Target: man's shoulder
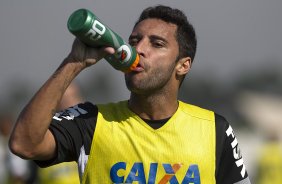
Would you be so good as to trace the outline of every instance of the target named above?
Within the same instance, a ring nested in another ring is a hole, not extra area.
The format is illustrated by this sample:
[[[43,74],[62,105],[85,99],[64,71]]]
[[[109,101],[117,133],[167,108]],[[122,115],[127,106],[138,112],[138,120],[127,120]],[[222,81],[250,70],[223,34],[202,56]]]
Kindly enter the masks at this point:
[[[215,119],[215,113],[212,111],[198,106],[181,101],[179,101],[179,110],[180,110],[184,113],[190,116],[192,116],[196,118],[203,119],[210,121],[214,121]]]
[[[56,113],[53,117],[53,121],[61,121],[65,119],[66,120],[83,119],[88,118],[93,116],[97,116],[97,111],[98,113],[97,106],[93,104],[90,102],[83,102],[85,103],[80,103],[76,105],[69,107],[63,110]]]

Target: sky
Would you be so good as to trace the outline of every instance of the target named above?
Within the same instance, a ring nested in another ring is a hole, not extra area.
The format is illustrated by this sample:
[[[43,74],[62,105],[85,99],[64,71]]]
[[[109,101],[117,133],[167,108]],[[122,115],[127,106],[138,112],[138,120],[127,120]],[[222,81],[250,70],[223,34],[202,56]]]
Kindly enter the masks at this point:
[[[233,79],[250,70],[276,64],[275,67],[282,66],[282,10],[282,0],[276,0],[203,0],[149,0],[117,0],[86,0],[78,1],[72,0],[64,1],[50,0],[46,1],[30,0],[21,1],[11,0],[0,0],[0,7],[0,77],[0,100],[8,99],[10,88],[14,85],[19,85],[28,88],[34,93],[56,69],[69,52],[74,37],[67,29],[67,20],[71,13],[80,8],[86,8],[90,10],[113,30],[126,40],[131,32],[132,27],[142,10],[147,7],[162,4],[177,8],[183,11],[195,28],[198,40],[198,48],[191,72],[196,75],[200,75],[212,81],[220,80],[231,84]],[[118,99],[126,98],[129,94],[124,84],[122,73],[113,69],[106,61],[102,60],[96,65],[82,72],[77,79],[83,86],[93,85],[90,76],[95,83],[94,73],[105,78],[105,82],[110,82]]]

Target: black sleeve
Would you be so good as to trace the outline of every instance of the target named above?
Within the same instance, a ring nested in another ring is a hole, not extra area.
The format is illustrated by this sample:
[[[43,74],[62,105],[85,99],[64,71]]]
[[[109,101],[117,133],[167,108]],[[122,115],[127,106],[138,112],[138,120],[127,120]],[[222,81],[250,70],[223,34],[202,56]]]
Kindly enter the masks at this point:
[[[215,113],[216,127],[216,178],[217,184],[229,184],[238,183],[246,184],[250,183],[246,169],[243,160],[238,143],[233,130],[229,123],[225,119],[225,118]]]
[[[49,128],[54,136],[56,144],[56,153],[57,153],[53,159],[44,161],[35,161],[38,166],[43,167],[47,167],[58,163],[72,161],[77,161],[79,156],[81,147],[84,146],[86,153],[89,154],[94,130],[96,123],[98,110],[96,106],[89,102],[85,102],[87,103],[82,103],[55,114],[52,120],[51,124]]]

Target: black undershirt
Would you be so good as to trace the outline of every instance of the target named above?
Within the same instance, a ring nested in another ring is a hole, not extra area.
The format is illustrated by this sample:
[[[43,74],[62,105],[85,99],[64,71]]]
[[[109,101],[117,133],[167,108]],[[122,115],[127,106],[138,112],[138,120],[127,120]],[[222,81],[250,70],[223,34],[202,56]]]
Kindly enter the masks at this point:
[[[167,118],[158,120],[154,120],[144,119],[142,118],[143,121],[147,123],[150,127],[154,129],[158,129],[162,127],[171,117],[169,117]]]

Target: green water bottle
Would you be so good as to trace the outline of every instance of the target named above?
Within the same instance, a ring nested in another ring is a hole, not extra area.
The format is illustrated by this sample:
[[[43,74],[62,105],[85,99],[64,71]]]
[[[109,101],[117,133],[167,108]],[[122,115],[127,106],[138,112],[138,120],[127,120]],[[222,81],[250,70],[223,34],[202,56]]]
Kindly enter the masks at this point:
[[[71,14],[68,20],[67,26],[69,31],[74,35],[81,41],[87,45],[91,47],[109,46],[115,48],[115,54],[109,55],[104,58],[116,69],[125,72],[129,72],[135,69],[139,61],[139,56],[135,49],[125,42],[118,34],[114,32],[108,27],[104,24],[90,11],[86,9],[79,9]]]

